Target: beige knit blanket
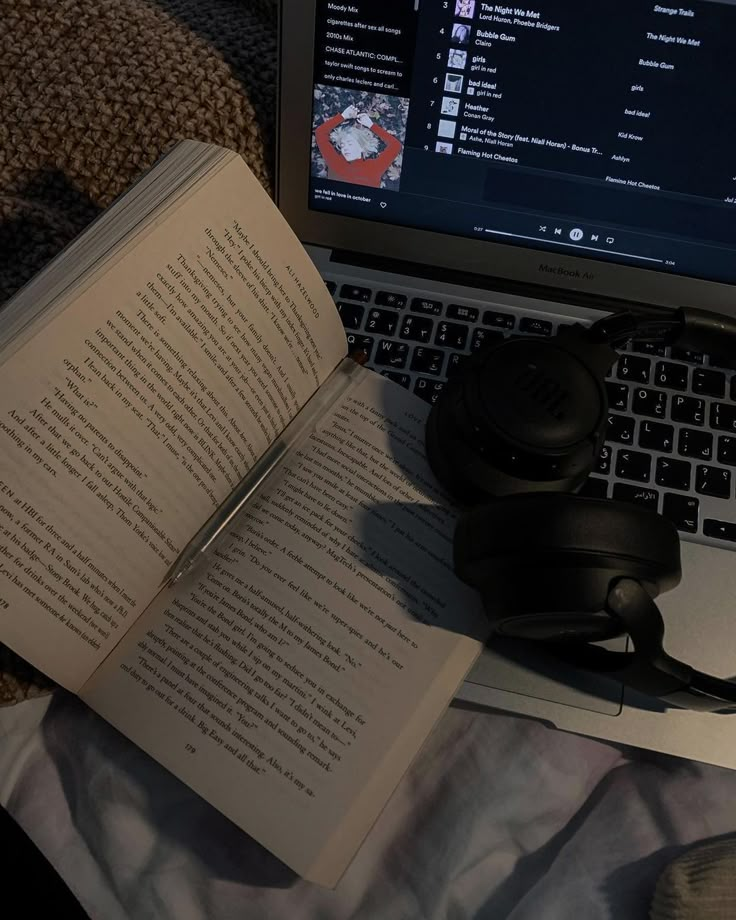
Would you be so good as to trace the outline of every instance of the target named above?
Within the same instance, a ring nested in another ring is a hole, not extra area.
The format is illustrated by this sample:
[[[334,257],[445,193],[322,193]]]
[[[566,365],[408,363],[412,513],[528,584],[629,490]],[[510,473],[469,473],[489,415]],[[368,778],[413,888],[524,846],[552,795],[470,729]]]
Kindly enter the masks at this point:
[[[38,271],[177,139],[189,137],[238,149],[263,184],[270,189],[275,107],[276,55],[276,9],[274,0],[0,0],[0,304]],[[49,689],[49,682],[0,644],[0,704],[16,702]]]

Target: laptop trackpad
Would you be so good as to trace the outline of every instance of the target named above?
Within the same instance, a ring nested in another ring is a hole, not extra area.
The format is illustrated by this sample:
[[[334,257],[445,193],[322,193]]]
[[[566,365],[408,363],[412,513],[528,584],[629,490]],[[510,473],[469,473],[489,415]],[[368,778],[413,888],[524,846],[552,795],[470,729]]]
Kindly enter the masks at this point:
[[[622,707],[623,687],[620,682],[579,670],[543,655],[530,645],[509,640],[498,640],[485,649],[467,678],[468,682],[529,697],[614,716],[619,714]],[[621,639],[605,643],[606,649],[626,650],[626,639]]]
[[[665,623],[665,647],[668,652],[694,666],[722,677],[732,678],[736,669],[734,650],[736,643],[736,571],[733,552],[699,544],[683,542],[681,546],[683,577],[681,585],[658,599]],[[468,682],[525,696],[610,715],[618,715],[621,710],[622,686],[603,677],[578,671],[565,665],[536,657],[533,649],[518,645],[486,649],[467,678]],[[625,640],[617,640],[606,647],[626,649]]]

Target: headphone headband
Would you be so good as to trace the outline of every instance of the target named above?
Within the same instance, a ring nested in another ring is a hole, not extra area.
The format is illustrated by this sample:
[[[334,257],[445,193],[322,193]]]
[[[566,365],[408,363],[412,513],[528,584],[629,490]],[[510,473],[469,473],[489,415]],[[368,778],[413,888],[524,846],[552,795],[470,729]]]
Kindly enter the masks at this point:
[[[623,311],[603,317],[589,328],[588,335],[591,342],[606,344],[618,349],[631,340],[656,344],[675,345],[695,351],[719,355],[725,355],[736,346],[736,319],[693,307],[681,307],[671,313]]]

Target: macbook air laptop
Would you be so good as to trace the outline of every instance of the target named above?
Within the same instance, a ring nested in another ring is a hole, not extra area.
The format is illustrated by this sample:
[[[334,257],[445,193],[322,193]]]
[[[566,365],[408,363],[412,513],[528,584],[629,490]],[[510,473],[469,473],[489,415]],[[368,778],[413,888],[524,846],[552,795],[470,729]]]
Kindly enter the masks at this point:
[[[468,354],[507,335],[553,335],[561,326],[632,306],[667,311],[686,304],[736,316],[736,84],[730,36],[736,33],[734,2],[695,2],[679,8],[631,0],[603,0],[595,4],[546,0],[523,8],[469,0],[285,0],[281,8],[280,100],[277,185],[279,206],[313,257],[338,305],[351,347],[369,355],[369,366],[432,404]],[[736,669],[736,364],[674,347],[627,347],[608,379],[610,411],[607,443],[584,492],[646,505],[670,517],[681,531],[684,572],[681,586],[662,598],[667,650],[697,667],[729,678]],[[668,709],[607,679],[535,660],[528,649],[495,645],[485,651],[459,692],[458,703],[535,717],[558,728],[736,768],[736,717]]]

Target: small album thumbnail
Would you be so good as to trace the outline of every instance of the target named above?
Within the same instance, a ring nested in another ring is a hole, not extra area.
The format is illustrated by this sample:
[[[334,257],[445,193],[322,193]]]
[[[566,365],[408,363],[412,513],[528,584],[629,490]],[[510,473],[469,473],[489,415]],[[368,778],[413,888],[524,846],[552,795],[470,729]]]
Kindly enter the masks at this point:
[[[461,23],[453,23],[451,39],[453,43],[464,45],[468,45],[471,37],[471,26]]]
[[[456,130],[457,122],[452,120],[442,119],[439,121],[438,132],[438,136],[446,138],[454,138]]]
[[[448,59],[448,66],[457,69],[465,69],[467,58],[467,52],[463,50],[454,48],[449,50]]]
[[[460,99],[455,97],[449,97],[447,96],[442,98],[441,109],[441,114],[457,117],[459,113],[460,103]]]
[[[476,4],[476,0],[456,0],[455,7],[455,15],[460,18],[465,18],[470,19],[474,17]]]

